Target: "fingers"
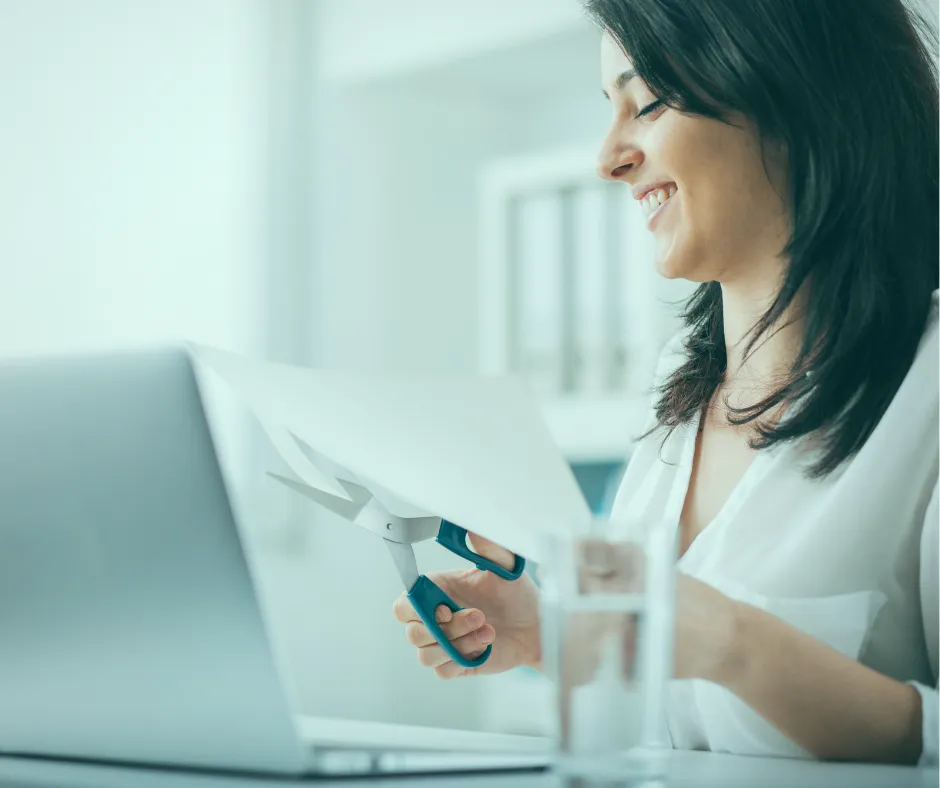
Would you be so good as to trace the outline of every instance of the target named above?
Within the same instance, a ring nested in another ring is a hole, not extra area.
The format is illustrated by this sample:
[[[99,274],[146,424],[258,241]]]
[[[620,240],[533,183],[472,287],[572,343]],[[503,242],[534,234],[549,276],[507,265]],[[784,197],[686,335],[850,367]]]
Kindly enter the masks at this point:
[[[445,635],[449,640],[453,641],[478,629],[485,624],[485,617],[481,611],[473,609],[464,609],[454,614],[450,622],[442,622],[439,615],[438,620]],[[433,644],[437,641],[427,627],[421,621],[409,621],[406,625],[406,637],[411,644],[419,648]]]
[[[515,554],[506,548],[479,535],[468,531],[468,536],[473,550],[479,555],[491,561],[508,570],[512,570],[515,565]]]
[[[491,625],[485,624],[477,630],[451,641],[460,654],[471,659],[478,657],[495,639],[495,631]],[[425,646],[418,649],[418,660],[424,667],[438,668],[453,660],[435,641],[434,644]]]
[[[437,642],[404,593],[393,602],[393,612],[397,620],[405,624],[406,639],[417,648],[419,662],[423,665],[434,669],[440,678],[452,678],[474,672],[457,665]],[[478,609],[462,609],[454,613],[444,605],[439,605],[435,612],[435,617],[446,637],[461,654],[471,659],[478,657],[495,639],[495,629],[485,622],[485,615]]]
[[[464,668],[451,660],[434,668],[434,671],[438,678],[445,679],[451,679],[475,674],[480,672],[481,668]]]
[[[615,570],[615,564],[614,557],[611,552],[609,543],[601,540],[593,539],[584,539],[577,544],[578,560],[583,572],[602,578],[612,576]]]
[[[393,604],[393,613],[398,621],[402,623],[414,622],[420,622],[421,620],[417,613],[405,594],[401,594]],[[447,606],[442,604],[437,607],[435,613],[435,617],[438,622],[442,624],[448,622],[452,619],[453,615]]]
[[[643,555],[640,547],[627,543],[614,543],[588,539],[580,542],[577,547],[578,577],[580,593],[617,593],[640,592],[643,588]]]
[[[475,672],[457,665],[438,643],[422,621],[405,595],[401,595],[392,606],[396,619],[405,624],[406,639],[417,648],[418,657],[420,664],[434,669],[440,678],[453,678]],[[459,653],[471,659],[478,657],[495,639],[495,629],[485,622],[485,617],[481,610],[473,609],[463,609],[454,614],[445,605],[439,605],[435,612],[435,617],[448,640],[455,646]]]

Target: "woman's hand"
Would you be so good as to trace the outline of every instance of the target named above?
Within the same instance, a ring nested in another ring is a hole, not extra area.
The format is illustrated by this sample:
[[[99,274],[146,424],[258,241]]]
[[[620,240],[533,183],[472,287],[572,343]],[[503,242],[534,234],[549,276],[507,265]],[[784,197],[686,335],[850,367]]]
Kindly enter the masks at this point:
[[[539,668],[541,660],[539,619],[539,591],[527,573],[515,581],[506,581],[492,573],[474,568],[429,574],[430,578],[455,602],[464,609],[455,614],[442,605],[437,608],[436,617],[444,632],[462,654],[471,658],[478,657],[491,643],[493,652],[480,668],[467,669],[455,664],[437,643],[420,619],[404,594],[397,598],[393,606],[394,616],[404,624],[407,640],[417,648],[418,658],[422,665],[432,668],[440,678],[499,673],[520,666]],[[471,533],[468,537],[476,553],[509,569],[514,565],[514,554],[497,544]]]

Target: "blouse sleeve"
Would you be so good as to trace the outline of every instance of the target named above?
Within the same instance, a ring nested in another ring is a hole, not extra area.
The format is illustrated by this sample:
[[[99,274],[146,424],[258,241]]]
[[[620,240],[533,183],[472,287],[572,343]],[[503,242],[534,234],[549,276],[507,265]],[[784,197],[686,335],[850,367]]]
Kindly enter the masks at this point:
[[[940,731],[937,726],[940,715],[940,702],[936,686],[938,671],[938,579],[938,566],[940,559],[938,552],[938,521],[940,517],[938,506],[938,488],[935,486],[926,514],[921,539],[920,562],[920,583],[921,605],[925,640],[934,680],[934,687],[928,687],[915,682],[911,682],[921,695],[923,748],[920,762],[921,766],[936,766],[938,762],[938,746],[940,742]]]

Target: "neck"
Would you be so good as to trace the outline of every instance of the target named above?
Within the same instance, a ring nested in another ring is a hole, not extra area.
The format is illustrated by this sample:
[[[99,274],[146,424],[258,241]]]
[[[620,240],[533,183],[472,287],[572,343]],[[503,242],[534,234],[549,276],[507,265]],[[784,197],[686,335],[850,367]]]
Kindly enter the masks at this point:
[[[771,304],[776,293],[774,285],[722,283],[722,303],[727,364],[725,386],[732,388],[758,388],[767,394],[776,381],[788,373],[799,352],[802,343],[803,325],[797,300],[793,302],[780,319],[759,339],[748,357],[744,356],[754,327]]]

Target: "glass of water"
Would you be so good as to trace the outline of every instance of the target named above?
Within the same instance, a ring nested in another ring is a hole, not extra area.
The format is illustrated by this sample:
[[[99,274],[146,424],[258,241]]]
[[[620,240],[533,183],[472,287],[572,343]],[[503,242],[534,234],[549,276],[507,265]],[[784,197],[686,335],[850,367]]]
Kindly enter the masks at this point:
[[[674,531],[664,523],[642,529],[599,519],[584,537],[551,537],[546,544],[546,559],[539,569],[542,586],[542,651],[544,670],[554,683],[555,771],[567,786],[637,786],[662,780],[670,747],[664,711],[667,683],[672,674],[675,550]],[[614,539],[617,533],[635,534],[632,539]]]

